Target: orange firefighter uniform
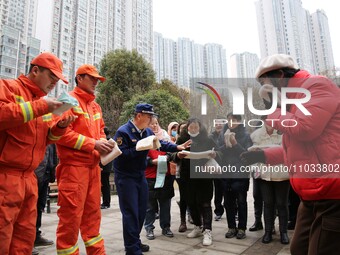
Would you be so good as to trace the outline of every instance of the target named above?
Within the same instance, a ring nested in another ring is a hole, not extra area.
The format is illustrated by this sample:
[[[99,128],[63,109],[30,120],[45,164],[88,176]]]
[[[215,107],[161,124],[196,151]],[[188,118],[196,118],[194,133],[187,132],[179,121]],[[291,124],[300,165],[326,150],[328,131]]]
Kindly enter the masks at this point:
[[[35,227],[37,214],[36,207],[38,194],[37,191],[37,182],[34,171],[45,156],[46,144],[54,142],[59,139],[66,129],[62,129],[53,124],[52,119],[52,114],[48,114],[48,106],[45,100],[40,98],[46,94],[26,76],[22,75],[17,79],[13,80],[0,80],[0,254],[4,255],[9,254],[13,255],[20,254],[31,254],[34,243],[36,231]]]
[[[98,151],[94,150],[96,140],[103,139],[106,141],[106,137],[104,133],[104,123],[100,106],[94,101],[95,96],[84,91],[77,87],[69,94],[79,100],[79,106],[72,108],[68,114],[72,114],[79,117],[69,127],[68,132],[57,142],[58,155],[60,160],[56,170],[58,187],[59,192],[58,199],[58,204],[60,207],[58,210],[59,222],[57,230],[57,253],[61,255],[75,254],[79,254],[78,243],[77,245],[79,229],[88,254],[105,254],[104,245],[104,241],[99,232],[101,218],[100,203],[101,187],[99,161],[100,157]]]

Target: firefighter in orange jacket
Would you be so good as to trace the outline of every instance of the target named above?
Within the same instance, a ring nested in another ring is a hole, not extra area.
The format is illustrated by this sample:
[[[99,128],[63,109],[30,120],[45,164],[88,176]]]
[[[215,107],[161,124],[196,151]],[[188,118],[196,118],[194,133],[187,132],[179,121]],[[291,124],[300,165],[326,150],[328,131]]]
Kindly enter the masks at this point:
[[[79,100],[79,106],[72,108],[69,113],[79,116],[78,117],[67,132],[57,143],[58,155],[60,160],[56,172],[59,193],[58,198],[58,205],[61,207],[58,209],[59,223],[57,229],[57,254],[79,254],[79,250],[77,242],[79,229],[88,254],[105,254],[104,241],[99,232],[101,217],[100,207],[101,185],[100,176],[101,176],[99,164],[100,154],[110,152],[113,148],[107,141],[104,132],[104,123],[100,106],[94,101],[95,97],[95,89],[99,81],[105,81],[105,78],[99,75],[95,67],[91,65],[82,65],[77,69],[75,81],[78,86],[69,94]]]
[[[50,53],[42,53],[32,60],[29,72],[26,76],[21,74],[16,80],[0,80],[0,254],[4,255],[31,254],[35,238],[37,211],[36,205],[38,196],[37,181],[34,171],[44,157],[47,144],[55,142],[65,133],[67,126],[75,119],[72,115],[54,124],[50,113],[63,104],[52,98],[43,98],[56,84],[60,79],[67,83],[62,74],[62,63],[57,57]]]

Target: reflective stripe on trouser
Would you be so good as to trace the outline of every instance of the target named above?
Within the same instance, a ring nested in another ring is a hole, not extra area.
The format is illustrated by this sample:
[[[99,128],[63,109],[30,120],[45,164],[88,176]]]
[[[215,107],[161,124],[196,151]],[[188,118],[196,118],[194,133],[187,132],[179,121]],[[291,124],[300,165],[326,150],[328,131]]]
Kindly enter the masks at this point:
[[[38,196],[37,185],[37,180],[33,172],[29,173],[25,173],[18,171],[11,171],[10,173],[4,170],[3,172],[0,172],[0,188],[1,186],[0,196],[0,254],[9,254],[13,255],[26,254],[31,254],[33,248],[36,232],[35,223],[36,225],[37,211],[37,200]]]
[[[99,232],[101,219],[100,202],[100,190],[101,186],[100,179],[100,170],[99,165],[95,167],[74,166],[61,164],[57,167],[58,199],[58,204],[60,207],[58,210],[59,223],[57,229],[57,248],[58,254],[79,254],[79,249],[72,249],[77,245],[79,229],[86,248],[87,254],[95,255],[100,254],[105,254],[104,241]],[[58,253],[66,250],[72,251],[72,253]]]

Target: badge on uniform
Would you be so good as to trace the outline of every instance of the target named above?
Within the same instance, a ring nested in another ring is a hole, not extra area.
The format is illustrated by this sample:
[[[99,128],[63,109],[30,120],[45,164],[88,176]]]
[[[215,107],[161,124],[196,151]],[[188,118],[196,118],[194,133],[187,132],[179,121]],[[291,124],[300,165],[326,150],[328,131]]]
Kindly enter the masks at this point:
[[[132,132],[136,132],[135,128],[132,128],[131,130]]]
[[[117,137],[116,141],[118,145],[118,146],[122,145],[123,141],[123,138],[121,137]]]
[[[135,143],[136,142],[138,141],[135,139],[130,140]]]

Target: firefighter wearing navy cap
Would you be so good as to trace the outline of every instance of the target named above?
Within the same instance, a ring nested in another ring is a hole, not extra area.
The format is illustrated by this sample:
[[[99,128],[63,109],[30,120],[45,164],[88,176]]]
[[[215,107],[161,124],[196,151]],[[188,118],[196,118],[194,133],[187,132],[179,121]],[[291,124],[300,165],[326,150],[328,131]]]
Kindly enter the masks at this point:
[[[152,104],[141,103],[136,105],[135,110],[134,117],[118,129],[114,137],[122,153],[119,157],[114,160],[115,182],[117,189],[119,200],[119,204],[122,215],[123,223],[123,234],[125,250],[127,255],[139,255],[149,250],[149,246],[141,243],[140,237],[140,233],[142,229],[146,213],[148,198],[148,188],[146,179],[144,173],[147,163],[146,161],[148,150],[140,151],[136,151],[136,145],[138,141],[147,137],[153,134],[152,130],[148,128],[152,115],[155,115]],[[187,148],[190,144],[190,140],[182,145],[177,145],[166,142],[160,141],[162,151],[166,151],[173,152]]]

